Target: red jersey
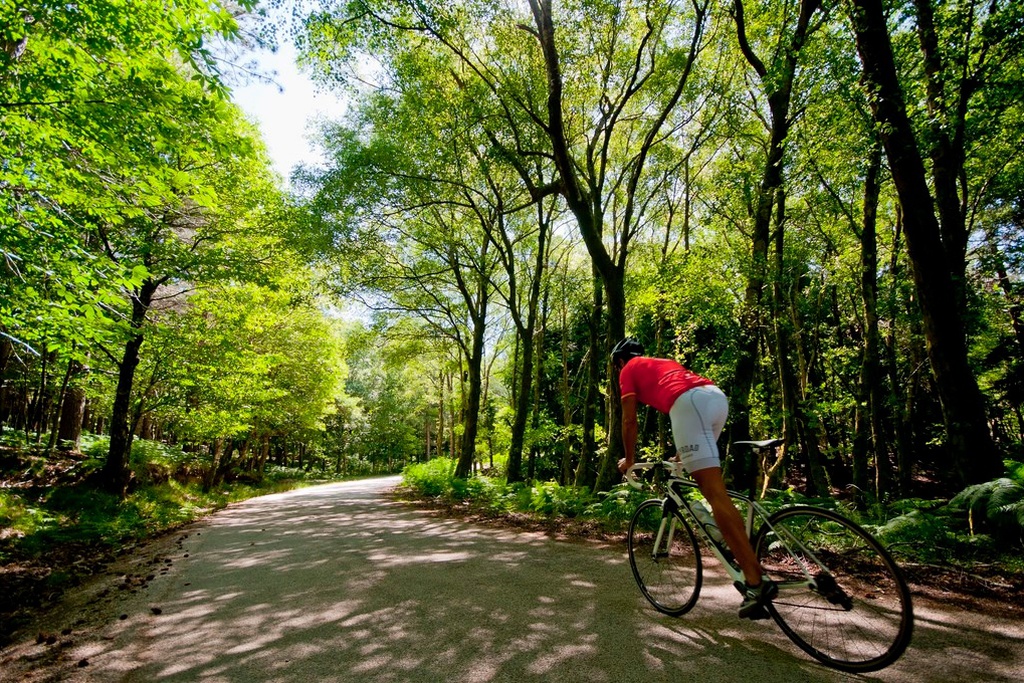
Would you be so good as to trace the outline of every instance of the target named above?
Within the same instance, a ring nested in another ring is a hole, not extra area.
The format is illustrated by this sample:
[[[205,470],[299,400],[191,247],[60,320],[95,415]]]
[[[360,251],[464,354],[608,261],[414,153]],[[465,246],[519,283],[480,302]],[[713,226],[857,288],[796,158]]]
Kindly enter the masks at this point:
[[[621,371],[619,377],[621,397],[635,395],[638,401],[667,414],[678,397],[690,389],[700,386],[713,385],[712,381],[689,370],[673,360],[647,357],[634,357],[628,361]]]

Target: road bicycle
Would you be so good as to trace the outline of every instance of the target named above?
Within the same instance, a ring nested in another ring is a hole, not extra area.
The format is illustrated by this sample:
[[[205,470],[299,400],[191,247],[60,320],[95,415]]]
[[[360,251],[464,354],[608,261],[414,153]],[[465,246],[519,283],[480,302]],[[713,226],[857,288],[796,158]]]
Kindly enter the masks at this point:
[[[796,645],[827,666],[844,671],[863,673],[888,667],[901,656],[909,644],[913,628],[913,610],[909,588],[892,556],[868,531],[833,510],[807,505],[787,506],[770,514],[750,496],[729,490],[729,496],[745,514],[746,532],[767,576],[778,583],[779,593],[757,617],[771,617]],[[658,611],[678,618],[696,605],[703,579],[700,536],[742,594],[744,576],[700,498],[697,483],[687,477],[679,462],[667,461],[658,463],[637,463],[626,472],[627,481],[636,488],[644,486],[636,477],[641,470],[662,467],[667,475],[657,484],[665,496],[642,502],[629,523],[628,540],[629,561],[640,591]],[[735,442],[759,450],[774,450],[783,440]]]

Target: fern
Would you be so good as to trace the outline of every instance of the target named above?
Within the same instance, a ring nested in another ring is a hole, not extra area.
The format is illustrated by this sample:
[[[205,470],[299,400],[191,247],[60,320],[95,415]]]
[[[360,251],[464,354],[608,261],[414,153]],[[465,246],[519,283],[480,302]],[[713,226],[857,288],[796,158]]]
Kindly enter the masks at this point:
[[[1001,508],[1000,512],[1013,518],[1021,529],[1024,530],[1024,499],[1005,506]]]
[[[950,501],[950,508],[967,511],[972,534],[978,513],[982,513],[984,520],[996,528],[1001,528],[1010,533],[1021,534],[1024,530],[1024,485],[1008,476],[990,481],[973,485],[965,489]]]
[[[995,481],[995,485],[992,490],[988,500],[987,507],[988,516],[991,518],[996,516],[1007,509],[1024,500],[1024,486],[1008,478],[1003,478]]]
[[[1004,461],[1009,477],[1018,482],[1024,484],[1024,462],[1020,462],[1008,459]]]

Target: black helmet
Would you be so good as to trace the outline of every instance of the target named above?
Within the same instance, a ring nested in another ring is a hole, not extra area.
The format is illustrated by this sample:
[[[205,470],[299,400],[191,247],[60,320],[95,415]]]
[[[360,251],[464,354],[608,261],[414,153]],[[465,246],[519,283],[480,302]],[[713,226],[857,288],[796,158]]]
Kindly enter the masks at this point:
[[[626,337],[617,343],[613,348],[611,354],[613,363],[620,361],[627,361],[633,357],[642,356],[644,353],[644,348],[642,344],[634,338],[630,337]]]

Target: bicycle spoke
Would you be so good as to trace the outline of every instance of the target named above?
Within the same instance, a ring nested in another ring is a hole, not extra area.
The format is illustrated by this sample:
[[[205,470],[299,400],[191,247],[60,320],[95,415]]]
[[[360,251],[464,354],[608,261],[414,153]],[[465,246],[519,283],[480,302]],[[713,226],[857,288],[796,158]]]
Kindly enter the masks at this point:
[[[899,657],[909,641],[912,627],[912,611],[908,589],[893,561],[869,534],[835,513],[808,507],[798,507],[783,510],[773,515],[754,541],[761,563],[773,579],[782,583],[782,590],[768,610],[786,634],[805,651],[828,665],[845,670],[863,672],[883,668]]]
[[[691,529],[682,519],[674,515],[664,515],[661,500],[651,500],[641,504],[630,523],[628,542],[630,562],[637,583],[644,596],[661,612],[678,617],[693,607],[698,597],[702,579],[702,571],[699,550]]]

